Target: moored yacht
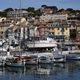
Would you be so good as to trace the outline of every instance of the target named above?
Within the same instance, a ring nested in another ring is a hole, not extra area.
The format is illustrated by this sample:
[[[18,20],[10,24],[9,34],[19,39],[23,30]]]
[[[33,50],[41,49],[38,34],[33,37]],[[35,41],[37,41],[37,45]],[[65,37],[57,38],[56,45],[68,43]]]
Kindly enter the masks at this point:
[[[75,53],[68,53],[70,54],[66,55],[66,60],[70,60],[68,61],[72,60],[76,61],[80,60],[80,54],[78,53],[79,54]]]
[[[63,53],[62,54],[66,56],[66,60],[80,60],[80,51],[78,47],[79,46],[77,46],[73,44],[65,44],[63,50],[62,49]]]
[[[66,62],[66,56],[62,54],[62,51],[61,51],[56,47],[52,49],[55,49],[53,50],[53,54],[54,62],[56,62],[61,63]]]
[[[47,37],[48,38],[44,37],[36,37],[38,38],[34,38],[32,41],[28,41],[27,43],[27,47],[30,48],[51,48],[57,46],[57,43],[54,39]]]
[[[27,42],[27,44],[28,50],[32,52],[34,54],[32,55],[37,55],[38,57],[38,62],[39,64],[43,63],[47,63],[45,64],[49,63],[48,64],[56,62],[64,62],[67,60],[64,60],[64,56],[62,55],[60,49],[59,51],[57,47],[57,43],[54,39],[47,37],[49,38],[47,38],[43,37],[45,38],[41,38],[31,41]],[[54,49],[54,50],[53,51],[53,49]]]
[[[52,64],[53,62],[53,57],[47,56],[40,56],[38,59],[39,64]]]
[[[11,58],[7,58],[6,60],[6,64],[4,64],[8,67],[24,67],[25,65],[25,60],[19,56],[18,56]]]

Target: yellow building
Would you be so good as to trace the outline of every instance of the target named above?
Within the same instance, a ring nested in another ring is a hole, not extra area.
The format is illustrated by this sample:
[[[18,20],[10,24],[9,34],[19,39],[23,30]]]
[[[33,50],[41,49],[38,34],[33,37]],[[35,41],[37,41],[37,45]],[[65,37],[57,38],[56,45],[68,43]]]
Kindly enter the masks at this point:
[[[55,23],[49,23],[49,29],[48,27],[49,31],[48,29],[49,35],[53,36],[57,38],[61,38],[64,37],[64,39],[69,39],[70,33],[70,29],[67,24],[65,24],[63,25],[57,22],[53,22]]]

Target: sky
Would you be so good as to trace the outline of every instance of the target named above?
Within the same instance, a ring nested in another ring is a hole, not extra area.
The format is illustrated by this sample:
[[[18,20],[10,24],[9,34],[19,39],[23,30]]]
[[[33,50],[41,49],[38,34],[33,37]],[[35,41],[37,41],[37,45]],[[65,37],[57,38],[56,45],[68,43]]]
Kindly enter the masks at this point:
[[[39,8],[41,7],[41,5],[56,6],[58,7],[58,9],[64,8],[64,9],[68,8],[79,9],[80,11],[80,0],[21,0],[21,8],[26,8],[30,7]],[[20,0],[0,0],[0,10],[3,10],[7,8],[20,8]]]

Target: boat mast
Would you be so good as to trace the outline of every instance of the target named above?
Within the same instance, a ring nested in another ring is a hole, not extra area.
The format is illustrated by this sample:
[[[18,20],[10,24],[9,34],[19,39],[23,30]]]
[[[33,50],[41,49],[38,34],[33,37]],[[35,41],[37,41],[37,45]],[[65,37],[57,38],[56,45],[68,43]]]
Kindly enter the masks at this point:
[[[20,26],[19,24],[20,29],[19,27],[20,30],[20,36],[19,34],[20,38],[19,43],[20,48],[19,46],[19,51],[21,51],[21,0],[19,0],[19,11],[20,17],[19,15],[20,19],[19,17],[20,21]]]
[[[21,0],[20,1],[19,5],[20,3],[19,8],[21,11]]]

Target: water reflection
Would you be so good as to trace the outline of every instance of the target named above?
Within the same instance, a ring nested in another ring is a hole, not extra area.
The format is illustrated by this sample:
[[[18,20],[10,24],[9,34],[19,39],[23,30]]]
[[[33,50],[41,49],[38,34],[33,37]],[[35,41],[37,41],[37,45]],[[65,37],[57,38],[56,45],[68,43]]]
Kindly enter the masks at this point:
[[[46,66],[46,64],[42,65],[36,65],[38,66],[34,65],[27,65],[27,66],[23,68],[18,68],[10,67],[2,68],[1,66],[0,71],[0,80],[79,80],[80,76],[79,77],[80,71],[80,61],[76,61],[78,62],[74,62],[62,63],[64,64],[60,63],[56,63],[52,65],[47,64]]]
[[[23,75],[30,74],[35,74],[33,73],[38,74],[49,74],[47,75],[52,74],[50,73],[55,71],[53,70],[57,70],[65,68],[65,64],[61,64],[57,63],[52,65],[47,64],[46,66],[46,64],[36,65],[27,65],[26,67],[22,68],[8,67],[5,68],[5,72],[8,73],[6,72],[10,73],[13,72],[11,73],[16,73],[19,74],[17,73],[21,74],[25,74]]]

